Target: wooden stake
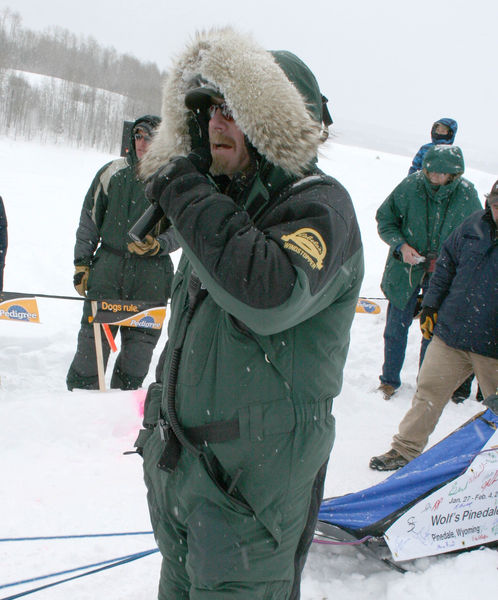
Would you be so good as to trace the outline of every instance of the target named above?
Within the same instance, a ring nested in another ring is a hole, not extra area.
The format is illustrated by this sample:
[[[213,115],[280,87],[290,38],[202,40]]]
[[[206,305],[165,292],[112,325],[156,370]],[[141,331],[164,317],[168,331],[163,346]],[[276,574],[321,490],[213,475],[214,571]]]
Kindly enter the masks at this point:
[[[104,359],[103,361],[102,341],[100,323],[96,323],[94,319],[93,322],[94,334],[97,365],[99,386],[99,390],[103,392],[106,391],[105,380]],[[97,310],[97,301],[91,301],[92,313],[93,317],[95,317]]]

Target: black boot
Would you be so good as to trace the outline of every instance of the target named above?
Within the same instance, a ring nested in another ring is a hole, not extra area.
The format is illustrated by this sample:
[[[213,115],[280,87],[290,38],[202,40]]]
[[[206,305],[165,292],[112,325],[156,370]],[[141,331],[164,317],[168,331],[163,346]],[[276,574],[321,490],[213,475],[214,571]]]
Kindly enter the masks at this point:
[[[471,385],[474,377],[473,373],[454,391],[452,397],[452,401],[458,404],[463,402],[470,396],[471,390]]]

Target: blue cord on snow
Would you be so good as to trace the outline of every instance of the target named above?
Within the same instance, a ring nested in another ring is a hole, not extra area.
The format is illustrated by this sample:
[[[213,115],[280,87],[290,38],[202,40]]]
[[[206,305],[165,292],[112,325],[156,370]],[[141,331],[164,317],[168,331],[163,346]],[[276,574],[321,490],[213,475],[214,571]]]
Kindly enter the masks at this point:
[[[108,537],[120,536],[141,535],[146,535],[153,534],[153,531],[140,531],[136,532],[128,532],[110,533],[88,534],[65,535],[51,536],[20,537],[18,538],[0,538],[0,542],[34,541],[45,540],[70,539],[83,538]]]
[[[35,588],[6,597],[1,598],[0,600],[13,600],[47,588],[53,587],[62,583],[80,578],[92,574],[109,569],[113,567],[128,563],[146,556],[150,555],[159,551],[157,548],[149,550],[92,564],[38,577],[12,583],[0,585],[0,589],[40,580],[69,573],[80,570],[95,567],[100,567],[86,572]]]

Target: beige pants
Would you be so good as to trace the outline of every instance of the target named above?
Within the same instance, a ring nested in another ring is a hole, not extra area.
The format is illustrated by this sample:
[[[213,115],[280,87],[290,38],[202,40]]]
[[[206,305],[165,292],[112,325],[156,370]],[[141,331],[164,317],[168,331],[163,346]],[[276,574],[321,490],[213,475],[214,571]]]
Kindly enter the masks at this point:
[[[469,375],[474,371],[478,381],[484,398],[497,393],[498,381],[498,359],[487,357],[474,353],[453,348],[444,343],[440,338],[434,336],[428,347],[418,376],[416,393],[412,401],[412,406],[400,423],[398,434],[394,436],[392,446],[396,450],[404,457],[410,460],[419,455],[427,444],[428,438],[433,431],[443,410],[455,389],[466,380]]]

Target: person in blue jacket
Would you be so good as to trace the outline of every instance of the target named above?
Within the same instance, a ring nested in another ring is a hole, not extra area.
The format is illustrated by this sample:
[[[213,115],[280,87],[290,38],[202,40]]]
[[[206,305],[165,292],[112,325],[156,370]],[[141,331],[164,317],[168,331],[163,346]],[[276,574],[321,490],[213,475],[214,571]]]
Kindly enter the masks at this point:
[[[394,436],[391,450],[370,460],[370,468],[380,470],[394,470],[403,466],[422,452],[455,388],[474,371],[485,398],[496,394],[498,386],[498,313],[496,309],[496,299],[498,295],[498,181],[496,181],[487,199],[485,210],[477,211],[463,222],[444,242],[436,267],[423,301],[420,326],[425,337],[431,339],[418,376],[417,389],[411,407],[400,424],[398,434]]]
[[[439,144],[446,144],[450,145],[454,142],[458,127],[457,123],[454,119],[448,118],[441,118],[432,124],[431,133],[431,137],[432,141],[421,146],[414,158],[411,166],[408,172],[409,175],[422,169],[424,156],[430,147]]]
[[[7,220],[4,206],[2,198],[0,196],[0,292],[3,291],[3,275],[5,263],[5,259],[7,250],[8,243]]]

